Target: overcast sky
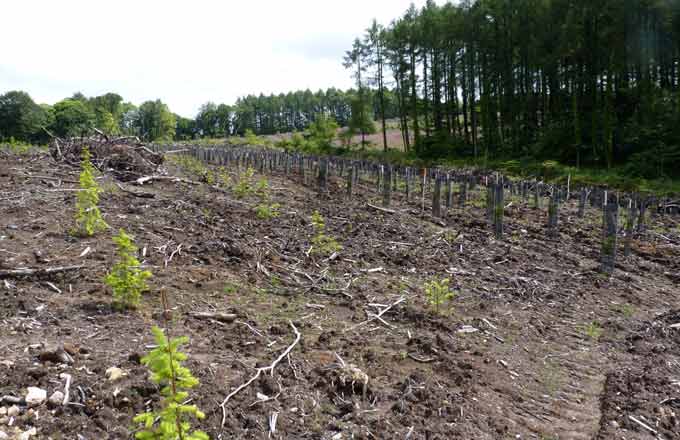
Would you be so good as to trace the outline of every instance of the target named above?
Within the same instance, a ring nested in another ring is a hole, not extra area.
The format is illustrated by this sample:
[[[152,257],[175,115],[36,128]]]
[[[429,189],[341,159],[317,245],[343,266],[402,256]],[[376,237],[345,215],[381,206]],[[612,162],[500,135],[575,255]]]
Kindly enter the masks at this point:
[[[146,100],[161,98],[175,113],[192,118],[201,104],[207,101],[233,103],[238,96],[263,93],[268,94],[308,88],[316,90],[333,86],[344,89],[352,86],[350,75],[342,66],[343,54],[374,18],[385,24],[404,13],[412,0],[116,0],[2,0],[2,24],[0,28],[0,93],[16,89],[27,91],[38,103],[53,103],[78,91],[90,96],[111,92],[119,93],[125,100],[138,104]],[[417,7],[423,6],[426,0],[414,0]]]

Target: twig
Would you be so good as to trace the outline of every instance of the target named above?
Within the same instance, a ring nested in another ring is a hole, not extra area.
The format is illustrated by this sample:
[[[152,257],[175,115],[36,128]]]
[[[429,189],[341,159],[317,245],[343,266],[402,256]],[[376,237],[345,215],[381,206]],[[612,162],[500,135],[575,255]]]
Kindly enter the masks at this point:
[[[34,276],[49,275],[62,272],[77,270],[81,269],[85,267],[84,265],[77,265],[73,266],[51,267],[39,269],[23,268],[3,270],[0,270],[0,278],[5,278],[27,276]]]
[[[273,376],[274,370],[278,363],[288,355],[298,343],[301,337],[300,333],[293,323],[290,320],[289,323],[293,330],[296,337],[292,344],[285,349],[269,366],[258,368],[255,375],[251,377],[248,381],[238,387],[228,395],[224,399],[220,406],[222,410],[222,419],[221,426],[224,426],[226,421],[226,405],[232,397],[247,387],[253,382],[258,379],[263,372],[268,372]]]
[[[381,318],[388,311],[395,306],[405,301],[407,297],[401,296],[397,301],[390,305],[385,308],[376,315],[373,315],[368,319],[355,325],[344,330],[343,332],[348,332],[373,321],[379,318],[383,322]]]
[[[629,415],[628,418],[632,421],[636,423],[640,426],[646,429],[656,435],[658,435],[658,431],[649,426],[636,418],[633,416]]]

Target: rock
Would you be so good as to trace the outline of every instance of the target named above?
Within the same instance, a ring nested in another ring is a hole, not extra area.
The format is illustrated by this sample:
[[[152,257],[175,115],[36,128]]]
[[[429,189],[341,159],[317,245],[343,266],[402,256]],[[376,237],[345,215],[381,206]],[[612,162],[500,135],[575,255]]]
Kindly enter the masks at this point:
[[[28,387],[28,392],[25,398],[28,407],[33,407],[38,406],[45,402],[47,398],[47,391],[40,388],[34,387]]]
[[[9,439],[9,437],[4,431],[0,431],[0,440],[5,440]]]
[[[64,351],[66,351],[69,355],[73,356],[77,355],[79,351],[79,347],[76,347],[75,345],[68,343],[64,343],[63,346]]]
[[[72,364],[74,361],[72,357],[65,351],[63,347],[59,346],[47,346],[40,354],[38,359],[42,362],[48,362],[68,364]]]
[[[107,369],[105,373],[109,381],[116,381],[122,378],[128,374],[123,370],[117,367],[111,367]]]
[[[20,411],[20,408],[16,405],[12,405],[7,411],[7,416],[12,417],[19,415]]]
[[[5,407],[0,407],[0,417],[8,415],[7,414],[7,408]]]
[[[62,405],[64,399],[64,395],[62,392],[57,390],[48,399],[49,403],[55,406]]]
[[[18,438],[20,440],[27,440],[32,436],[33,436],[37,435],[37,431],[35,427],[30,429],[29,430],[22,433]]]

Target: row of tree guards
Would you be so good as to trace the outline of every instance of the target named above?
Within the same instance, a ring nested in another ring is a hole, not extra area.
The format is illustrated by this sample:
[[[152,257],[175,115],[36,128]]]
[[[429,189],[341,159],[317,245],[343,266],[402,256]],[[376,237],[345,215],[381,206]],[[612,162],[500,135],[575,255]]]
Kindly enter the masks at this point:
[[[611,275],[615,266],[619,235],[624,239],[623,253],[629,257],[633,235],[645,233],[647,210],[653,215],[679,215],[680,203],[668,199],[633,193],[615,193],[599,187],[586,187],[574,188],[569,185],[554,185],[535,180],[514,180],[496,173],[487,173],[479,171],[436,168],[416,168],[372,161],[310,155],[294,152],[244,147],[214,148],[194,147],[185,150],[190,156],[207,163],[240,169],[254,168],[262,174],[279,172],[289,176],[298,175],[303,185],[315,185],[320,192],[328,192],[331,176],[344,182],[346,196],[351,198],[358,185],[362,184],[382,197],[383,210],[388,212],[396,193],[402,193],[407,203],[419,203],[422,213],[426,214],[426,201],[431,203],[431,216],[437,219],[444,217],[447,211],[456,206],[462,210],[468,203],[470,194],[479,186],[486,188],[486,216],[496,239],[501,240],[504,235],[504,214],[507,207],[505,197],[518,198],[539,210],[543,209],[544,198],[548,198],[547,236],[553,239],[559,238],[560,206],[574,198],[578,199],[577,217],[584,218],[587,204],[602,211],[601,271]],[[626,214],[623,228],[619,228],[619,210],[624,210]],[[167,147],[156,145],[153,150],[160,152]]]

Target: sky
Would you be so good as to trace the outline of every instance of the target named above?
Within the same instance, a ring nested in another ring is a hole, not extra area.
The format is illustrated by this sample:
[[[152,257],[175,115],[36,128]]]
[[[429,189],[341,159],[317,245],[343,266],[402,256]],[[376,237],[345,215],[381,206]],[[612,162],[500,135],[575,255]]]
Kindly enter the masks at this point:
[[[0,35],[0,94],[10,90],[25,90],[39,103],[52,104],[79,91],[88,97],[113,92],[138,105],[147,100],[162,99],[174,113],[193,118],[202,104],[208,101],[231,104],[244,94],[277,93],[309,88],[314,91],[331,87],[346,89],[352,86],[350,74],[342,65],[342,59],[355,37],[362,35],[374,18],[386,25],[406,11],[411,0],[109,0],[2,0]],[[426,0],[412,0],[416,7],[422,6]]]

